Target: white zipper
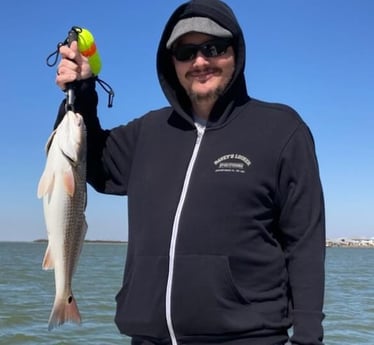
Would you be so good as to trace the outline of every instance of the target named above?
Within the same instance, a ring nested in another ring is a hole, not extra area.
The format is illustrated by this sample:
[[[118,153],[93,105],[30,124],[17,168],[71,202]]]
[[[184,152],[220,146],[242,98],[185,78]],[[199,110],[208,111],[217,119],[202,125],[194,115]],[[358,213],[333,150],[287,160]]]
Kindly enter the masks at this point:
[[[171,339],[173,345],[177,345],[177,342],[172,322],[171,311],[171,298],[174,268],[175,253],[176,243],[179,227],[180,216],[182,211],[190,180],[192,172],[196,159],[200,147],[201,141],[206,127],[197,126],[197,137],[194,148],[187,170],[185,177],[183,186],[178,205],[174,219],[172,231],[171,241],[169,251],[169,264],[168,277],[166,291],[166,317],[167,325]]]

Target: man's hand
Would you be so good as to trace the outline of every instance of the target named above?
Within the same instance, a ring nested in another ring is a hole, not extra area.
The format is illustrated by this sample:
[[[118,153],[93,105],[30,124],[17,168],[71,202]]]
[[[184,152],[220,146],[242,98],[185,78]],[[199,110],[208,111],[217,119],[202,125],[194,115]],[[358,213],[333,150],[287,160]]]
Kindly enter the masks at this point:
[[[61,46],[59,50],[62,58],[59,64],[57,69],[56,84],[64,91],[66,87],[66,84],[77,80],[81,80],[89,78],[93,75],[88,62],[88,58],[81,55],[78,49],[77,41],[73,41],[69,47],[66,45]]]

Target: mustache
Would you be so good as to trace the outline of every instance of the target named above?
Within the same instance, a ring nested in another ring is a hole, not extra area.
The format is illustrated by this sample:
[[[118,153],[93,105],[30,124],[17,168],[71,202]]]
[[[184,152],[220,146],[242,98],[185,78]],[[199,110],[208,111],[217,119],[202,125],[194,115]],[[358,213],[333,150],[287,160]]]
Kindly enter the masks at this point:
[[[220,68],[216,67],[212,68],[213,67],[208,67],[206,68],[195,68],[190,70],[186,72],[186,77],[200,74],[209,73],[215,74],[217,73],[221,73],[222,71]]]

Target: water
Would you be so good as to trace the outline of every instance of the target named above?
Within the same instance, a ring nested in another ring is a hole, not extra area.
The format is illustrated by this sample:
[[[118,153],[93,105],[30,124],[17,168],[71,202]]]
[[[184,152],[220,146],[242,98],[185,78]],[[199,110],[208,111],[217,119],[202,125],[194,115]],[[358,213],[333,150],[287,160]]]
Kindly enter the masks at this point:
[[[81,327],[74,324],[66,324],[50,332],[46,329],[54,298],[54,275],[52,271],[42,271],[41,264],[46,247],[46,243],[0,243],[0,345],[14,345],[73,345],[88,344],[92,345],[117,344],[130,344],[128,338],[120,335],[114,323],[115,302],[114,297],[121,286],[126,249],[125,244],[105,244],[85,243],[73,283],[73,290],[82,318]]]
[[[73,280],[74,293],[83,319],[82,325],[67,324],[50,332],[46,328],[54,297],[54,273],[41,270],[41,264],[46,246],[46,243],[2,243],[0,245],[0,345],[14,345],[69,345],[88,344],[92,345],[117,344],[125,345],[130,344],[128,337],[120,335],[113,322],[115,307],[114,297],[121,285],[126,248],[126,244],[107,244],[85,243],[78,269]],[[327,248],[327,274],[325,312],[325,345],[374,345],[374,277],[373,273],[374,249],[336,248]]]
[[[374,276],[373,272],[374,262],[374,248],[328,248],[327,250],[325,308],[326,317],[325,321],[326,345],[333,345],[344,344],[351,345],[374,345]]]

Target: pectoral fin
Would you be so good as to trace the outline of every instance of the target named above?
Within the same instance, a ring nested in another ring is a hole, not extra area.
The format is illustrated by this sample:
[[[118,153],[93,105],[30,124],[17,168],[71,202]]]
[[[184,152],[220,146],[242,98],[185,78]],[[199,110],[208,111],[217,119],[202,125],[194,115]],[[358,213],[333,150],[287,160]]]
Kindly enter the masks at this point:
[[[71,167],[65,171],[63,175],[63,180],[64,188],[67,194],[71,197],[73,197],[75,192],[75,180],[73,171]]]
[[[49,170],[47,169],[45,169],[41,177],[38,185],[37,196],[39,198],[41,198],[52,191],[54,183],[54,174],[49,172]]]
[[[54,269],[54,262],[52,254],[51,255],[50,245],[48,244],[43,261],[42,266],[43,269],[46,270]]]

